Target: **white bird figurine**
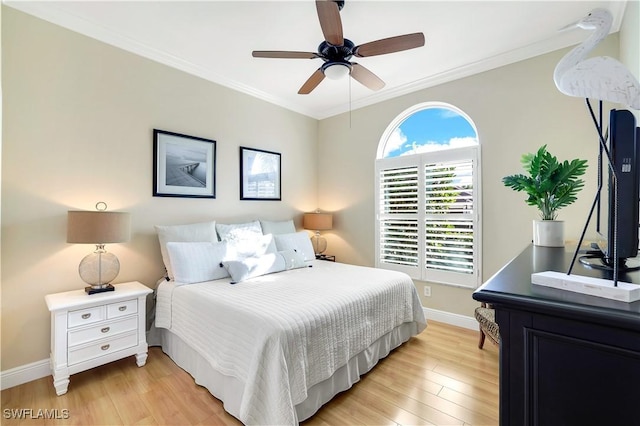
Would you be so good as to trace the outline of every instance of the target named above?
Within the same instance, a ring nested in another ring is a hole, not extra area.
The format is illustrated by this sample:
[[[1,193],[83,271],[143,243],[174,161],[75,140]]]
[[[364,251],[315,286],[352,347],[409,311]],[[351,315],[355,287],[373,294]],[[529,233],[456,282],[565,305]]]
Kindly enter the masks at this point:
[[[636,109],[640,109],[640,83],[626,67],[614,58],[602,56],[584,59],[588,53],[592,50],[608,35],[612,22],[612,14],[606,9],[594,9],[591,13],[576,23],[564,28],[577,27],[588,30],[594,30],[592,35],[562,58],[555,68],[554,79],[557,88],[566,95],[618,103]]]

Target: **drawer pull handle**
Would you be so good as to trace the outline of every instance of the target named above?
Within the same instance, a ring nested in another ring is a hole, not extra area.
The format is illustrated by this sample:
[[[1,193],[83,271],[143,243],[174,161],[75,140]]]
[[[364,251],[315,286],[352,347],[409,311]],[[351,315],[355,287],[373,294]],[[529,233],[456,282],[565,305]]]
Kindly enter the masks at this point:
[[[100,330],[102,331],[100,332],[105,333],[109,332],[110,328],[111,327],[105,327]]]
[[[125,311],[127,308],[127,306],[121,306],[120,308],[119,306],[119,311]]]
[[[91,313],[86,313],[82,315],[82,319],[87,319],[91,317]]]
[[[109,349],[110,345],[108,344],[101,346],[101,350],[105,351]]]

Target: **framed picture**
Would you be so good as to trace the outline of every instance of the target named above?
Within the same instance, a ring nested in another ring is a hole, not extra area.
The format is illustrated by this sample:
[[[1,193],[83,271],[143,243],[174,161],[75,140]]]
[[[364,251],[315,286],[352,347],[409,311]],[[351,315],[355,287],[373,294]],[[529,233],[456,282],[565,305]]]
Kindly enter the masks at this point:
[[[153,135],[154,145],[154,181],[153,196],[216,198],[216,141],[212,140],[154,129]]]
[[[281,154],[267,151],[243,147],[240,147],[240,200],[281,200]]]

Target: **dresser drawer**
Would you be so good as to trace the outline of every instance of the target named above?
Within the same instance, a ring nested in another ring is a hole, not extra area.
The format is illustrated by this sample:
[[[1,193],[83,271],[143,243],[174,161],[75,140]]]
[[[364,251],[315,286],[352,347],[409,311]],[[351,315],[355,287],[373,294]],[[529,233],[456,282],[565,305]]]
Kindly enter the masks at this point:
[[[137,330],[138,322],[138,316],[133,316],[124,319],[108,322],[103,322],[99,324],[85,328],[73,330],[68,333],[68,346],[73,346],[105,338],[128,331]]]
[[[97,306],[95,307],[89,308],[73,311],[68,312],[68,327],[71,328],[93,323],[106,319],[105,306]]]
[[[137,299],[128,300],[107,305],[107,318],[111,319],[137,313]]]
[[[92,343],[78,346],[73,348],[69,348],[68,357],[68,365],[70,366],[85,361],[101,357],[110,353],[136,346],[138,343],[137,331],[136,331],[114,336],[112,339],[106,339]]]

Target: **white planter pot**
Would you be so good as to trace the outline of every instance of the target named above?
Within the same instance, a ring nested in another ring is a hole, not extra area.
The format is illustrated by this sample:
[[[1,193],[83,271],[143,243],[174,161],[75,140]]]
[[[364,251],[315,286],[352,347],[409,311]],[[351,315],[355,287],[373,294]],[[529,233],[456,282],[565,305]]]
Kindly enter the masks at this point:
[[[535,246],[556,247],[564,247],[564,221],[548,220],[533,220],[533,242]]]

